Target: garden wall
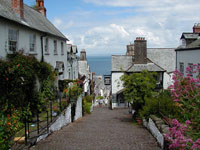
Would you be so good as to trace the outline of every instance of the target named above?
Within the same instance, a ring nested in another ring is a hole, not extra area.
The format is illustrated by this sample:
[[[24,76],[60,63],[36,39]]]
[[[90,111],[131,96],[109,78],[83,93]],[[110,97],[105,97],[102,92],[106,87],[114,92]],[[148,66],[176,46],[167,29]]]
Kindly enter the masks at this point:
[[[37,138],[37,142],[38,142],[43,139],[44,139],[50,134],[53,132],[54,132],[61,129],[62,127],[69,124],[70,122],[71,124],[71,103],[65,110],[65,112],[64,110],[56,120],[55,122],[50,125],[49,129],[49,133],[48,133]]]
[[[152,117],[151,115],[148,121],[145,119],[143,119],[143,124],[151,133],[157,141],[159,145],[163,150],[164,148],[164,135],[169,132],[169,126],[165,124],[163,120],[159,118],[155,117],[157,116],[152,115]]]
[[[82,117],[82,96],[79,96],[79,97],[76,103],[76,107],[75,120],[76,120]]]

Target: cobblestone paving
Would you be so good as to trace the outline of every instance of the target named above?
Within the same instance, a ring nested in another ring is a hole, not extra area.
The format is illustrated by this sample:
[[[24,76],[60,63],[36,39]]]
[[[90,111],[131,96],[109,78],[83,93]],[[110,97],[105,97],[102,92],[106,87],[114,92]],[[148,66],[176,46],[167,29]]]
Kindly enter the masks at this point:
[[[105,108],[95,108],[92,114],[84,117],[80,120],[65,127],[49,136],[49,137],[39,143],[30,150],[160,150],[155,140],[149,132],[144,128],[131,122],[131,115],[129,114],[127,109],[122,109],[110,110],[104,107]]]

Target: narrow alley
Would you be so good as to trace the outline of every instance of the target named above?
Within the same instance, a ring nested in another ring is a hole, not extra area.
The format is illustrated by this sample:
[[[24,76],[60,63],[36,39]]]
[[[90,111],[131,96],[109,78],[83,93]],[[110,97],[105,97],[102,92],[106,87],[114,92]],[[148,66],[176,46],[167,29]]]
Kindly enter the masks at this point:
[[[160,149],[157,145],[156,141],[148,131],[143,127],[136,124],[131,121],[131,116],[128,112],[128,109],[119,109],[111,110],[105,107],[100,108],[96,107],[90,116],[88,115],[77,121],[52,134],[44,140],[40,142],[35,146],[30,149],[33,150],[158,150]]]

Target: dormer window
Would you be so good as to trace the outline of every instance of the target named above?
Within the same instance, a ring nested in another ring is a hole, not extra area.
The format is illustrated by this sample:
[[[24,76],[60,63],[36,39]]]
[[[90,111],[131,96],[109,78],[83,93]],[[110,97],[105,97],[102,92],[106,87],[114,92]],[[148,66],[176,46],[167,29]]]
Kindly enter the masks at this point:
[[[182,47],[185,48],[186,46],[186,41],[183,37],[182,42]]]

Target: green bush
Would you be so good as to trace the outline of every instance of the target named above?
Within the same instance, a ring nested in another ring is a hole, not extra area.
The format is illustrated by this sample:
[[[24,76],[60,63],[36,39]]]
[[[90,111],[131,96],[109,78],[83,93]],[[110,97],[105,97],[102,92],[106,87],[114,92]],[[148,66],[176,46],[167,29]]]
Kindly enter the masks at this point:
[[[98,97],[95,99],[99,100],[104,98],[101,96],[96,96]]]
[[[83,99],[83,110],[85,113],[90,114],[91,112],[90,111],[92,104],[92,100],[93,102],[94,96],[92,95],[87,95],[89,96],[85,96]]]
[[[163,91],[156,96],[153,97],[153,96],[149,98],[145,98],[145,104],[141,110],[140,109],[140,113],[139,111],[140,117],[144,117],[147,118],[151,115],[153,114],[159,116],[160,116],[160,112],[165,116],[169,118],[173,118],[178,115],[179,109],[179,107],[175,105],[175,104],[172,99],[168,90],[164,90],[166,91]]]

